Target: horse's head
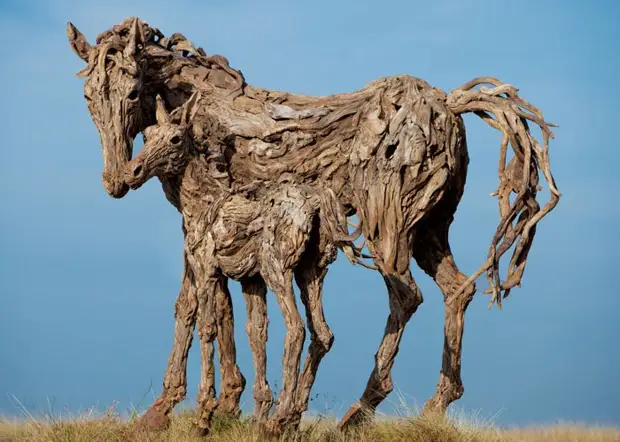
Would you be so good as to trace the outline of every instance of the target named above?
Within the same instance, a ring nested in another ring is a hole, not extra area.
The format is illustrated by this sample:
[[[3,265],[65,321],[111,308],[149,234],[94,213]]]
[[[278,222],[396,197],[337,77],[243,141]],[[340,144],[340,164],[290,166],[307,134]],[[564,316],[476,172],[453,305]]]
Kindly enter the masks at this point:
[[[193,139],[192,126],[191,122],[196,112],[199,93],[195,92],[182,107],[175,109],[172,115],[168,114],[161,96],[157,96],[156,112],[157,124],[144,130],[145,143],[139,154],[126,165],[123,180],[131,189],[137,189],[153,177],[167,177],[182,174],[190,158],[197,153],[197,147]]]
[[[124,182],[123,173],[127,162],[131,159],[134,138],[149,122],[146,110],[153,106],[152,100],[144,91],[143,79],[145,68],[145,61],[141,56],[145,42],[141,21],[136,18],[127,20],[100,36],[95,46],[91,46],[80,32],[69,22],[67,26],[67,33],[71,47],[78,56],[89,64],[77,76],[86,76],[84,88],[84,96],[88,104],[89,111],[100,135],[104,164],[102,178],[105,189],[112,197],[121,198],[128,192],[128,185]]]

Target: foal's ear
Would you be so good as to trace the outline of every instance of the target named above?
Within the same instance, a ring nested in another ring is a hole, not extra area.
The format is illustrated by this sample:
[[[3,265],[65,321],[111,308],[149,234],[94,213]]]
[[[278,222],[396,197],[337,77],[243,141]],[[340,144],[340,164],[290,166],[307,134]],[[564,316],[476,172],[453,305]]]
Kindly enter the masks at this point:
[[[156,95],[156,120],[159,125],[168,124],[171,122],[170,114],[166,110],[164,102],[160,95]]]
[[[194,92],[183,106],[183,110],[181,120],[183,124],[189,124],[194,118],[199,108],[200,91]]]

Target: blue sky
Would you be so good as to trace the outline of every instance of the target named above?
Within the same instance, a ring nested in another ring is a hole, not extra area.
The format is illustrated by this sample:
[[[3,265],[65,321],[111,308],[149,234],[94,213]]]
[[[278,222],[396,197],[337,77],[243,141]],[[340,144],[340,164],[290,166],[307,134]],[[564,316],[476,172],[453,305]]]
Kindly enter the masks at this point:
[[[182,269],[182,239],[179,214],[167,203],[156,180],[119,201],[108,197],[101,183],[102,162],[98,135],[83,98],[83,81],[74,76],[84,65],[68,47],[64,25],[69,19],[94,43],[96,34],[136,14],[168,35],[179,31],[210,53],[224,54],[252,85],[308,94],[327,94],[356,90],[381,75],[412,74],[448,91],[477,76],[492,75],[517,86],[524,97],[542,110],[547,120],[559,124],[551,148],[552,169],[563,197],[558,207],[540,224],[523,284],[505,303],[504,311],[487,310],[488,297],[478,294],[466,315],[463,364],[465,394],[455,407],[487,418],[501,410],[498,422],[507,425],[571,420],[620,424],[620,364],[616,249],[620,248],[617,153],[617,77],[620,64],[620,3],[613,1],[455,1],[373,3],[368,1],[260,2],[185,2],[109,0],[105,2],[4,0],[0,6],[0,80],[2,85],[0,187],[0,414],[19,415],[12,394],[33,412],[48,410],[78,412],[94,406],[103,409],[117,401],[119,412],[138,402],[151,383],[158,395],[172,339],[173,311]],[[341,256],[327,275],[324,294],[327,319],[337,338],[320,369],[311,409],[341,415],[363,391],[387,317],[388,299],[379,274],[350,264]],[[500,135],[473,116],[465,116],[471,161],[468,182],[450,237],[458,265],[469,275],[483,261],[499,218],[495,199],[488,195],[495,189]],[[407,328],[393,371],[395,387],[411,405],[420,405],[434,392],[439,373],[443,340],[443,310],[440,292],[431,279],[411,264],[426,299]],[[249,385],[243,398],[245,408],[251,408],[252,359],[244,329],[245,311],[238,283],[231,283],[236,313],[238,358]],[[269,380],[273,386],[279,380],[284,326],[274,298],[270,296]],[[198,347],[190,355],[188,406],[194,403],[199,377]],[[394,392],[379,410],[391,414],[399,405]]]

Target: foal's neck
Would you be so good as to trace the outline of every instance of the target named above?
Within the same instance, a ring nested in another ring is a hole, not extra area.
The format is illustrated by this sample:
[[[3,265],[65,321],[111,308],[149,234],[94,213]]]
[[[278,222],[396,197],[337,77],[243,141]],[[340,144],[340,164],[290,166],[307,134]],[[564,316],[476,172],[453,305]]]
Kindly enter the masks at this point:
[[[207,157],[207,154],[195,152],[189,160],[186,167],[179,175],[159,177],[166,197],[173,206],[185,217],[191,217],[196,216],[212,209],[213,203],[227,197],[230,193],[230,180],[227,172],[217,171],[217,162]]]

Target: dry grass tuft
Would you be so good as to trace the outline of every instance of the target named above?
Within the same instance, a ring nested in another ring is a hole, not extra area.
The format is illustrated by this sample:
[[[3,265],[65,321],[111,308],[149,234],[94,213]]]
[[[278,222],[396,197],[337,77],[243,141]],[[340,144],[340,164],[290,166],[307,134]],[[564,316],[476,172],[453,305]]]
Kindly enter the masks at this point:
[[[336,429],[336,420],[323,418],[305,421],[299,433],[287,435],[280,440],[296,442],[396,441],[487,442],[530,441],[553,442],[605,442],[620,441],[620,428],[591,428],[583,426],[562,425],[549,427],[500,430],[492,427],[469,424],[463,419],[438,417],[410,417],[379,421],[374,425],[344,435]],[[28,441],[33,442],[160,442],[204,441],[192,433],[193,412],[187,411],[175,415],[169,429],[160,433],[148,433],[137,429],[134,421],[126,422],[111,411],[95,417],[93,413],[73,419],[56,419],[0,420],[0,442]],[[216,417],[210,440],[225,442],[258,442],[267,440],[249,419],[233,420],[222,417]]]

